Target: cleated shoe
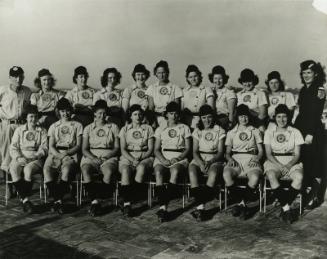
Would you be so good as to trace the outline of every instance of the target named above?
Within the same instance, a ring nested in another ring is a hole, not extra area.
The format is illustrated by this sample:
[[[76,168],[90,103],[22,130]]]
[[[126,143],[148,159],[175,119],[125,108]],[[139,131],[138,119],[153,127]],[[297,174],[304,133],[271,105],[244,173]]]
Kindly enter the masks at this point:
[[[245,220],[249,218],[250,214],[249,216],[249,211],[247,207],[248,206],[241,206],[241,210],[240,217],[241,220]]]
[[[168,217],[168,212],[166,210],[160,209],[156,212],[156,213],[158,217],[158,221],[161,223],[167,221]]]
[[[123,216],[130,217],[132,217],[132,210],[131,205],[125,205],[127,206],[123,206],[122,209]]]
[[[23,203],[22,202],[23,210],[24,212],[30,214],[34,213],[33,212],[33,208],[34,210],[32,202],[28,200],[29,201],[27,201]]]
[[[192,218],[195,218],[197,222],[199,222],[203,221],[204,211],[202,210],[197,209],[192,212],[191,211],[191,215],[194,217]]]
[[[242,211],[244,206],[240,205],[237,205],[233,207],[232,210],[232,216],[237,217],[241,215]]]
[[[293,220],[291,212],[291,210],[283,211],[282,209],[280,216],[281,214],[281,217],[282,221],[288,224],[292,224]]]
[[[99,215],[101,212],[102,208],[100,203],[95,203],[97,204],[91,204],[89,211],[90,216],[94,217]]]
[[[60,215],[64,214],[63,205],[63,204],[59,202],[55,202],[55,204],[54,202],[51,210],[54,212],[58,213]]]

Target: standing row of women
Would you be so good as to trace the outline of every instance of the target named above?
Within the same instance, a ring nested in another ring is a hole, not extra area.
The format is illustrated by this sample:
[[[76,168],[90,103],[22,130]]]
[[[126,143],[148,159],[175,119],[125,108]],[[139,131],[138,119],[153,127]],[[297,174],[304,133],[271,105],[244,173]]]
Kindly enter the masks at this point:
[[[49,189],[57,199],[56,208],[62,209],[61,203],[62,195],[67,189],[68,176],[65,172],[75,166],[77,159],[75,155],[81,146],[82,126],[77,121],[90,125],[84,129],[84,139],[92,136],[91,129],[104,126],[107,116],[121,127],[125,124],[121,119],[120,109],[132,111],[129,116],[132,123],[124,126],[118,136],[118,128],[113,124],[107,129],[102,129],[97,137],[111,135],[116,145],[120,141],[122,158],[119,162],[119,170],[122,174],[122,192],[125,214],[130,214],[130,200],[133,194],[129,185],[132,172],[136,170],[136,182],[141,184],[144,178],[144,172],[152,165],[151,148],[155,150],[154,170],[157,177],[157,190],[161,206],[158,214],[160,218],[165,218],[167,196],[176,188],[178,172],[184,168],[191,143],[186,139],[180,143],[182,135],[189,135],[200,124],[204,127],[208,121],[200,121],[200,107],[206,104],[203,109],[212,110],[207,115],[217,116],[221,129],[228,130],[239,123],[240,116],[235,116],[236,103],[240,109],[245,106],[249,109],[249,114],[253,120],[253,125],[263,132],[269,121],[273,119],[275,107],[280,104],[285,104],[290,111],[286,117],[291,120],[295,104],[292,94],[283,91],[283,82],[276,71],[270,73],[266,82],[270,93],[268,97],[261,91],[255,88],[258,78],[251,69],[242,70],[239,81],[243,86],[243,90],[236,95],[234,91],[226,86],[228,78],[223,67],[215,66],[209,76],[209,80],[215,84],[213,88],[202,86],[202,72],[194,65],[188,66],[186,73],[188,85],[183,90],[169,82],[169,70],[167,62],[159,61],[153,71],[159,80],[157,84],[147,87],[145,83],[150,73],[143,65],[136,65],[132,74],[136,84],[122,91],[117,89],[121,74],[114,68],[105,70],[101,82],[104,88],[97,92],[87,86],[88,73],[84,67],[75,68],[73,80],[77,85],[65,95],[67,99],[60,99],[60,93],[53,90],[54,80],[50,72],[45,69],[41,70],[36,81],[42,88],[40,92],[32,95],[31,102],[37,105],[42,116],[39,122],[47,127],[52,123],[45,124],[54,114],[54,108],[57,104],[61,121],[52,124],[49,130],[50,141],[49,146],[51,154],[45,164],[44,174],[51,175],[52,168],[60,168],[62,180],[58,183],[59,188],[54,188],[55,183],[51,177],[45,177]],[[300,75],[304,85],[299,98],[300,113],[296,122],[305,139],[306,146],[302,153],[306,177],[313,183],[319,183],[322,173],[321,167],[312,174],[310,164],[312,155],[316,160],[315,166],[321,166],[321,150],[322,130],[320,118],[325,100],[325,94],[322,88],[325,78],[325,74],[319,63],[310,60],[302,63]],[[102,163],[106,161],[104,182],[109,184],[115,162],[108,159],[117,155],[119,147],[112,143],[108,146],[101,146],[107,142],[96,140],[98,146],[92,148],[94,152],[87,151],[90,144],[83,140],[83,154],[85,158],[82,164],[82,171],[87,183],[90,178],[89,171],[102,169]],[[194,154],[194,158],[189,169],[191,181],[195,187],[199,187],[194,179],[199,167],[201,171],[218,171],[219,164],[199,162],[199,154]],[[154,134],[157,140],[164,135],[175,148],[158,146],[153,140],[143,144],[145,139]],[[101,105],[104,111],[104,103],[111,108],[109,114],[103,111],[93,114],[92,104],[104,99]],[[162,185],[167,167],[171,173],[168,187]],[[206,154],[214,157],[217,163],[222,155],[222,147],[219,147],[216,154]],[[210,193],[215,178],[213,175],[207,185],[205,193]],[[98,211],[99,205],[95,198],[91,211]],[[257,159],[251,161],[251,168],[256,166],[261,157],[258,155]],[[154,133],[152,127],[156,122],[161,126]],[[87,187],[90,194],[94,188],[91,182]],[[227,151],[228,166],[235,164],[228,156]],[[255,186],[255,181],[250,181],[249,190]],[[93,162],[92,166],[83,163],[88,159]],[[68,119],[74,110],[74,122]],[[184,124],[177,123],[180,114]],[[146,126],[143,115],[150,124]],[[60,137],[64,138],[63,144],[59,142]],[[141,148],[134,143],[143,143]],[[180,113],[179,103],[184,111]],[[172,101],[171,108],[166,105]],[[308,117],[310,123],[304,123]],[[312,199],[312,204],[316,203],[316,199]],[[267,111],[271,119],[267,119]],[[194,145],[199,144],[195,139]],[[147,111],[154,111],[155,115]]]

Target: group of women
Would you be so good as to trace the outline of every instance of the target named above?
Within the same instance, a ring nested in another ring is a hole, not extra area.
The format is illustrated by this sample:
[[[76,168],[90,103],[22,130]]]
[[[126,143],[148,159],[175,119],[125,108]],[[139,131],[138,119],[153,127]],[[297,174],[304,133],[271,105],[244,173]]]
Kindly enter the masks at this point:
[[[159,61],[154,68],[154,74],[158,80],[151,86],[145,85],[150,73],[143,64],[136,65],[132,73],[135,84],[124,89],[119,86],[121,74],[115,67],[104,70],[101,80],[102,90],[96,91],[87,85],[88,73],[85,67],[76,67],[72,81],[77,85],[65,94],[54,89],[55,79],[48,69],[41,69],[34,83],[41,89],[31,96],[31,103],[26,110],[26,123],[15,131],[10,148],[11,157],[10,172],[22,202],[24,211],[31,212],[34,208],[28,198],[32,187],[32,174],[42,171],[49,194],[53,199],[53,210],[63,214],[63,198],[69,189],[69,183],[80,170],[91,202],[89,211],[91,215],[101,214],[101,197],[112,192],[118,174],[121,182],[122,213],[127,216],[133,216],[132,203],[134,198],[142,189],[144,182],[154,173],[156,181],[156,193],[160,207],[157,214],[160,221],[168,220],[168,204],[178,190],[177,185],[182,177],[188,176],[196,205],[192,214],[199,222],[205,218],[205,203],[214,198],[217,184],[225,184],[230,196],[237,204],[231,213],[244,219],[248,217],[247,202],[251,200],[261,177],[265,174],[281,206],[281,217],[286,222],[292,222],[290,206],[304,184],[311,187],[309,206],[316,207],[318,202],[316,190],[322,179],[322,146],[323,130],[321,119],[325,98],[325,75],[321,64],[309,59],[300,64],[300,74],[303,85],[299,95],[299,113],[292,127],[293,114],[296,106],[293,94],[284,91],[284,84],[278,71],[273,71],[267,76],[268,95],[255,87],[260,80],[251,69],[244,69],[240,75],[239,82],[244,88],[237,93],[227,85],[229,77],[222,66],[215,66],[209,75],[211,87],[202,85],[202,73],[196,65],[189,65],[186,70],[187,87],[181,88],[169,81],[169,69],[167,61]],[[247,188],[238,188],[235,178],[248,178]],[[280,178],[291,178],[291,186],[286,190],[280,186]],[[100,172],[103,176],[101,185],[94,180],[94,175]],[[202,176],[206,176],[206,184],[202,184]]]

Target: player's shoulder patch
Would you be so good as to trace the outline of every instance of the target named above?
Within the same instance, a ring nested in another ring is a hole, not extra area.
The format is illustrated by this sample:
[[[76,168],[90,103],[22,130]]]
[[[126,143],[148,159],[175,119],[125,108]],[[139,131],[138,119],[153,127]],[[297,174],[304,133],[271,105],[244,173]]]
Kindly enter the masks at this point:
[[[317,97],[320,99],[325,99],[326,97],[326,93],[324,88],[323,87],[319,87],[318,90]]]

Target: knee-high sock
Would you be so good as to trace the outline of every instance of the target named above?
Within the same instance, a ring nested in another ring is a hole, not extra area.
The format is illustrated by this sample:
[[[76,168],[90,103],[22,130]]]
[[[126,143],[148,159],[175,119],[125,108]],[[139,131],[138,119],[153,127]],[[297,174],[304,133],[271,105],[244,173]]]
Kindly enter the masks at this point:
[[[57,188],[56,187],[56,183],[53,181],[49,182],[47,182],[46,185],[49,193],[49,197],[55,198],[56,194],[55,193]]]
[[[17,192],[21,199],[23,199],[27,197],[26,192],[26,183],[25,181],[21,179],[21,180],[14,182],[13,183],[14,187],[15,186]]]
[[[178,192],[178,185],[176,184],[169,183],[167,188],[168,198],[169,198],[168,202],[174,198]]]
[[[240,194],[241,195],[239,188],[234,184],[232,185],[227,187],[227,189],[229,193],[229,195],[233,201],[238,202],[241,200]]]
[[[293,201],[294,201],[297,196],[299,192],[299,190],[294,189],[291,185],[290,187],[287,194],[287,204],[290,205],[291,205]]]
[[[144,198],[143,194],[144,194],[145,187],[144,183],[141,183],[135,182],[134,187],[135,195],[140,198],[143,196]]]
[[[156,186],[155,188],[158,199],[158,202],[160,206],[167,205],[169,201],[169,199],[166,187],[163,185],[159,185],[161,186]]]
[[[104,182],[102,182],[100,186],[101,191],[100,194],[101,192],[101,197],[106,198],[108,198],[112,196],[114,188],[113,184],[111,183],[108,184]],[[98,194],[96,198],[99,198]],[[99,193],[98,191],[97,193]]]
[[[132,198],[132,185],[122,185],[121,188],[121,194],[124,202],[131,202]]]
[[[62,200],[64,196],[68,191],[69,187],[69,183],[65,181],[61,180],[60,180],[59,184],[56,185],[55,198],[54,196],[55,201],[60,200]]]
[[[252,201],[251,200],[253,199],[254,195],[255,189],[250,187],[250,186],[247,185],[245,189],[243,189],[243,192],[244,196],[243,194],[244,200],[243,198],[244,202]]]
[[[274,189],[273,190],[273,194],[274,192],[273,196],[278,199],[279,203],[280,201],[281,206],[284,206],[287,202],[287,194],[285,190],[280,186],[278,188]]]
[[[29,181],[25,181],[25,186],[26,196],[30,196],[32,191],[33,183],[34,182]]]
[[[214,198],[215,192],[215,188],[205,185],[203,188],[203,190],[204,194],[202,203],[205,203],[210,201]]]
[[[200,187],[193,187],[195,188],[191,188],[190,193],[191,191],[191,196],[195,198],[195,205],[197,206],[203,203],[202,200],[203,202],[203,198],[201,197],[202,195],[201,190],[202,192],[202,188]]]
[[[86,191],[87,192],[89,197],[91,200],[92,201],[96,199],[96,184],[93,182],[88,182],[90,183],[85,183],[85,187]]]

